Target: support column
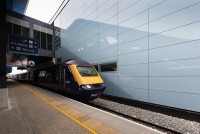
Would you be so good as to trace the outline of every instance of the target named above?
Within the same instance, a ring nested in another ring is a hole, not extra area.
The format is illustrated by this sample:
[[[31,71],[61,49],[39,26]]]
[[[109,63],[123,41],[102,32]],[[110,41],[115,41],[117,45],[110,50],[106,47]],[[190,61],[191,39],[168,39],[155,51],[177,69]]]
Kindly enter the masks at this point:
[[[0,12],[1,10],[0,15],[1,16],[0,23],[0,32],[1,30],[0,35],[0,112],[2,109],[6,109],[8,106],[8,95],[6,79],[6,39],[7,35],[6,24],[6,0],[2,0],[0,4]]]

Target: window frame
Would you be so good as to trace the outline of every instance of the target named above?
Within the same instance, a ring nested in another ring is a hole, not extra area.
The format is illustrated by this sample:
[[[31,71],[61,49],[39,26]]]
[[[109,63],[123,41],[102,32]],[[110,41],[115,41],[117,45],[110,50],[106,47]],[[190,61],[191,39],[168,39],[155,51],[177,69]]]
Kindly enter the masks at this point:
[[[108,62],[99,64],[99,71],[105,73],[114,73],[118,72],[118,68],[117,61],[110,61],[112,62]],[[116,70],[112,70],[104,71],[106,70],[102,71],[102,66],[112,64],[114,63],[116,66]]]
[[[83,77],[95,77],[99,76],[97,71],[96,70],[93,66],[84,66],[78,65],[76,66],[76,70],[77,69],[79,74]],[[81,75],[81,74],[78,68],[77,67],[89,67],[93,68],[94,72],[95,70],[96,75],[92,75],[92,76],[89,75],[85,76]]]

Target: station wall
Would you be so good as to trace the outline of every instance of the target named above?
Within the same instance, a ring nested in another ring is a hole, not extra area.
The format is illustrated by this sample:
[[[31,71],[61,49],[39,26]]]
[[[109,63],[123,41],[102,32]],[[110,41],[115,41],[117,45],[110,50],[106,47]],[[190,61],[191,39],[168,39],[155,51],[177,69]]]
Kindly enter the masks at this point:
[[[107,86],[105,94],[136,100],[174,107],[189,110],[200,112],[200,80],[200,29],[200,0],[147,0],[73,0],[68,3],[54,22],[56,28],[55,35],[59,36],[60,44],[55,53],[57,58],[62,58],[63,61],[67,59],[77,59],[84,60],[95,65],[99,65],[103,63],[117,62],[117,71],[105,72],[99,71]]]

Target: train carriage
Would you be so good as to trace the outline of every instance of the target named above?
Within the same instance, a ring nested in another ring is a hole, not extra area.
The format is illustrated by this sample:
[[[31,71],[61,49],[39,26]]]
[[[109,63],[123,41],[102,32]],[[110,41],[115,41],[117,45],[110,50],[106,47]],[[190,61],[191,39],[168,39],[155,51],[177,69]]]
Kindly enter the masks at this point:
[[[104,91],[106,87],[102,79],[94,67],[90,64],[84,61],[68,60],[68,61],[46,67],[42,67],[36,70],[27,73],[28,77],[27,75],[28,80],[38,85],[45,87],[51,88],[57,90],[61,90],[78,98],[79,99],[88,100],[92,100],[100,96]]]

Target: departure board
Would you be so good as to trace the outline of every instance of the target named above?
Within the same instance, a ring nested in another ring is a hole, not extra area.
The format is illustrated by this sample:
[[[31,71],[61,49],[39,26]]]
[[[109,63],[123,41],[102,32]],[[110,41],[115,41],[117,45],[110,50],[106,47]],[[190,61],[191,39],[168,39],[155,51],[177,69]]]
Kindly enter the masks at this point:
[[[9,46],[8,51],[14,53],[29,55],[33,55],[37,56],[39,55],[38,53],[39,41],[36,40],[32,38],[27,38],[18,36],[10,35],[8,37],[8,44]]]

